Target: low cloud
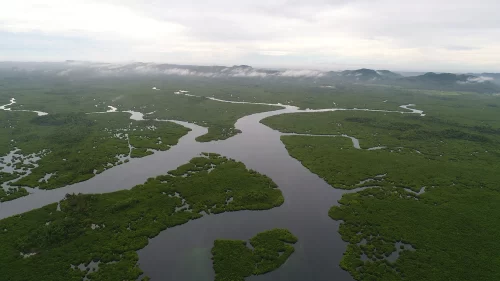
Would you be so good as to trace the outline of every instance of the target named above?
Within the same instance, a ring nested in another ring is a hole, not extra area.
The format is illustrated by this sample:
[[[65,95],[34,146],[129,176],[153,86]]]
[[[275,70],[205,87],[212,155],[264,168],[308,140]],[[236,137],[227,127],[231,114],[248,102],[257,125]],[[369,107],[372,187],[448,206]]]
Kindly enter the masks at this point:
[[[286,70],[280,74],[280,76],[287,77],[320,77],[324,76],[324,72],[313,70]]]
[[[467,81],[475,83],[483,83],[488,81],[492,81],[495,79],[491,77],[481,76],[477,76],[479,77],[474,77],[468,78],[468,80]]]
[[[16,70],[25,72],[42,71],[47,74],[51,74],[63,77],[71,76],[75,77],[82,76],[115,76],[113,77],[128,75],[170,75],[179,76],[216,77],[245,77],[254,78],[277,77],[306,77],[317,78],[325,76],[325,72],[314,70],[293,70],[289,69],[281,70],[275,70],[256,68],[246,65],[242,65],[229,67],[219,66],[193,66],[147,63],[129,63],[127,64],[99,63],[80,61],[70,61],[63,63],[56,63],[50,64],[52,68],[47,68],[48,63],[40,63],[28,64],[22,63],[16,64]],[[4,65],[11,65],[7,63],[0,63],[0,68]]]
[[[68,69],[61,71],[56,74],[58,76],[69,76],[69,75],[72,71],[72,69]]]
[[[472,84],[489,82],[494,80],[494,78],[485,76],[472,76],[474,77],[470,77],[465,81],[457,81],[458,84]]]
[[[500,22],[497,15],[500,5],[499,0],[481,0],[479,4],[464,0],[428,0],[414,1],[388,0],[286,0],[274,1],[254,0],[172,1],[102,0],[45,0],[42,5],[36,0],[4,1],[0,10],[0,60],[58,60],[75,59],[119,62],[126,60],[163,62],[185,64],[238,64],[245,63],[267,67],[316,68],[320,65],[335,65],[404,70],[467,72],[500,72]],[[234,71],[234,76],[246,76],[265,77],[268,72]],[[288,77],[312,76],[320,74],[290,72]],[[181,75],[205,75],[182,70],[168,70]],[[156,71],[146,68],[143,72]]]

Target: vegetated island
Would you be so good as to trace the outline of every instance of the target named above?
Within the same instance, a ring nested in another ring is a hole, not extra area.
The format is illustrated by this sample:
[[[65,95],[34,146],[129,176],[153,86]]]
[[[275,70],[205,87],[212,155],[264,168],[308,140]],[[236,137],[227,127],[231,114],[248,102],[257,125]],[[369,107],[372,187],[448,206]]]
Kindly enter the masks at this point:
[[[351,189],[364,187],[362,191],[343,195],[339,206],[332,207],[328,215],[333,219],[342,221],[339,231],[343,239],[349,244],[340,265],[356,279],[364,281],[393,280],[500,280],[500,268],[498,264],[500,245],[497,241],[500,234],[500,193],[498,184],[500,180],[500,118],[493,105],[500,102],[492,98],[470,105],[467,100],[457,96],[449,103],[447,99],[433,105],[437,113],[430,112],[424,117],[392,113],[362,112],[340,112],[286,115],[271,117],[263,122],[283,131],[309,134],[336,135],[346,134],[358,138],[362,149],[355,149],[350,138],[323,136],[283,136],[282,140],[292,156],[336,188]],[[448,109],[451,103],[460,106]],[[375,150],[367,150],[372,147],[380,147]],[[482,110],[475,110],[483,104]]]
[[[246,277],[253,275],[261,275],[275,270],[285,263],[290,256],[295,250],[292,244],[296,243],[297,239],[291,232],[286,229],[274,229],[259,233],[250,239],[251,249],[247,246],[247,242],[242,240],[216,240],[212,249],[213,259],[213,266],[216,274],[215,281],[244,281]]]
[[[146,246],[149,238],[155,237],[163,230],[201,217],[205,214],[242,210],[265,210],[281,205],[284,200],[281,192],[270,178],[247,169],[243,163],[234,161],[213,153],[205,153],[166,175],[151,178],[146,182],[131,189],[111,193],[94,195],[67,195],[65,200],[61,201],[59,207],[57,203],[0,221],[0,276],[5,280],[15,281],[46,280],[61,281],[89,279],[94,280],[135,280],[143,273],[137,264],[138,258],[136,251]],[[99,269],[87,269],[95,266]]]
[[[0,183],[10,181],[8,190],[0,189],[0,201],[12,200],[28,194],[24,187],[28,187],[44,189],[53,189],[87,180],[112,167],[130,161],[131,158],[147,156],[155,151],[165,151],[177,143],[179,138],[186,134],[189,129],[171,122],[162,122],[151,120],[138,121],[130,120],[129,113],[90,114],[79,113],[59,114],[52,114],[35,117],[33,113],[0,111],[0,131],[5,134],[0,140],[5,145],[0,150],[4,153],[12,153],[11,163],[2,163],[12,167],[10,173],[1,173],[0,178]]]

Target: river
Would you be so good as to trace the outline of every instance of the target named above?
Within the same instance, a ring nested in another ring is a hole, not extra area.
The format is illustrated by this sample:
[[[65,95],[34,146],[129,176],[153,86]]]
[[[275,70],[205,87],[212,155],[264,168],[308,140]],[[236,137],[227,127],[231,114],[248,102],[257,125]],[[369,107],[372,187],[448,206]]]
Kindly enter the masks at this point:
[[[320,112],[340,110],[353,110],[372,111],[368,109],[338,109],[300,110],[296,107],[277,104],[270,104],[284,109],[254,114],[239,119],[234,126],[243,132],[226,140],[206,143],[195,142],[196,137],[206,134],[208,129],[186,122],[172,121],[192,129],[189,133],[181,138],[178,144],[167,151],[161,152],[114,167],[87,181],[58,189],[46,191],[39,190],[23,198],[0,204],[0,219],[25,212],[61,200],[68,193],[103,193],[126,189],[145,182],[147,178],[163,174],[178,167],[203,152],[215,152],[244,163],[249,168],[268,176],[278,185],[286,201],[282,206],[266,211],[241,211],[210,215],[164,231],[150,241],[146,247],[138,251],[140,268],[154,280],[210,281],[214,279],[210,250],[215,239],[240,239],[247,240],[262,231],[274,228],[286,228],[299,238],[295,247],[296,251],[282,267],[268,274],[247,278],[247,280],[299,281],[330,280],[342,281],[353,280],[350,274],[340,268],[339,263],[347,244],[341,240],[338,230],[339,223],[328,217],[328,210],[348,191],[333,188],[322,179],[308,170],[298,161],[290,156],[280,138],[283,134],[260,123],[262,119],[275,115],[302,112]],[[143,115],[137,112],[130,112],[133,119],[141,120]],[[412,109],[406,107],[410,111],[398,113],[413,113],[423,115],[421,111]],[[355,147],[359,149],[359,142],[350,136]],[[115,107],[108,112],[118,112]],[[230,102],[216,99],[210,98],[215,101]]]

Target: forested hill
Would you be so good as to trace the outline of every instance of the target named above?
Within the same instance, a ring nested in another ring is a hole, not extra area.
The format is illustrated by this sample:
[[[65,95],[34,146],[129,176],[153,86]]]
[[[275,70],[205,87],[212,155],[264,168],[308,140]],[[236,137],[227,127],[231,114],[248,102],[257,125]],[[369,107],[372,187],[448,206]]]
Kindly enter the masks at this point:
[[[173,76],[230,79],[261,79],[283,81],[298,80],[324,84],[339,83],[375,84],[420,89],[463,91],[485,93],[500,93],[500,74],[491,73],[473,74],[438,73],[430,72],[420,75],[405,77],[395,72],[388,70],[361,69],[340,71],[296,69],[271,69],[257,68],[247,65],[221,66],[206,66],[146,63],[140,62],[121,64],[89,62],[81,61],[67,61],[54,63],[12,62],[0,62],[0,83],[21,79],[29,79],[54,78],[75,80],[104,77],[128,77],[132,76],[157,77],[169,77]]]

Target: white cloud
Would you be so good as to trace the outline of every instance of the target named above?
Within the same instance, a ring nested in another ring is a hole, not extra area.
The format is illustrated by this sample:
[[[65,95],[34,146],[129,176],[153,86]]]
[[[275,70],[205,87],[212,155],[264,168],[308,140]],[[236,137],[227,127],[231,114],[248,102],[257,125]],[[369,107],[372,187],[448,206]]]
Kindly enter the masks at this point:
[[[172,35],[181,35],[185,28],[181,24],[157,20],[144,16],[127,7],[110,4],[100,1],[75,0],[70,1],[60,0],[39,1],[35,0],[25,0],[21,1],[9,1],[5,3],[1,3],[0,20],[4,24],[0,25],[0,30],[11,32],[40,32],[45,34],[68,35],[81,35],[98,38],[104,40],[109,36],[127,39],[140,40],[150,40],[158,37]]]
[[[474,77],[468,78],[468,82],[483,83],[487,81],[491,81],[495,80],[491,77],[479,76],[478,77]]]
[[[500,22],[497,18],[500,2],[493,0],[480,0],[473,2],[462,0],[422,0],[417,2],[394,0],[279,0],[275,1],[253,0],[232,1],[228,0],[203,1],[199,0],[145,2],[137,0],[46,0],[42,2],[37,0],[10,1],[0,0],[0,32],[70,38],[83,38],[99,43],[99,47],[81,47],[78,59],[122,61],[130,60],[201,64],[237,64],[244,63],[265,66],[288,66],[293,65],[309,68],[367,67],[414,70],[459,71],[500,71]],[[18,57],[11,57],[0,47],[0,59],[43,58],[43,54],[32,53]],[[62,50],[58,55],[61,60],[73,58],[64,56],[76,53]]]
[[[324,73],[319,71],[313,70],[287,70],[280,74],[280,76],[291,77],[320,77],[324,75]]]

